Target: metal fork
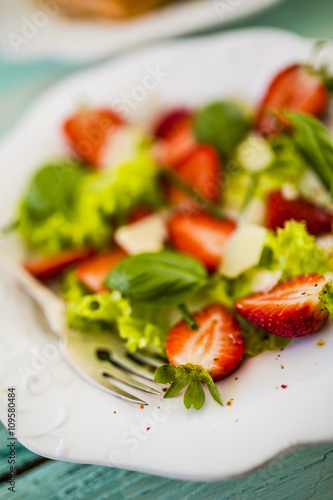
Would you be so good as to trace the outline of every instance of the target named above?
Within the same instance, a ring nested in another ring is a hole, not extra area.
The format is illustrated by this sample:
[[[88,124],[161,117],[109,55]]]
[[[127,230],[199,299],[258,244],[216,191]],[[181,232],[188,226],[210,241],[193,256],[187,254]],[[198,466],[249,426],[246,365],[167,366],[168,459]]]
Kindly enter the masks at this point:
[[[166,361],[156,356],[139,353],[130,353],[126,348],[124,343],[115,332],[109,332],[89,333],[68,329],[65,320],[65,302],[49,289],[44,286],[21,266],[0,249],[0,264],[3,268],[37,304],[43,312],[52,332],[64,346],[67,358],[71,365],[87,380],[99,388],[113,395],[134,403],[142,405],[149,404],[123,389],[117,382],[151,394],[162,395],[159,391],[137,379],[136,375],[153,381],[156,368]]]

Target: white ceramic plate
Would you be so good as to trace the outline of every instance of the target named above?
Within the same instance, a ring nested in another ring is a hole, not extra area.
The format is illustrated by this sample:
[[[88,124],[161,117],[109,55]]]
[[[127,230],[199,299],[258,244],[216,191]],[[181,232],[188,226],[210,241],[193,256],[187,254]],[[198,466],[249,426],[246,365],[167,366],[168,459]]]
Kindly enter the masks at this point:
[[[221,25],[251,14],[276,3],[281,0],[185,0],[130,20],[115,22],[88,21],[80,20],[72,21],[64,18],[57,13],[57,4],[66,2],[62,0],[47,0],[54,7],[49,13],[42,9],[38,1],[32,0],[1,1],[0,12],[0,50],[9,57],[33,58],[52,57],[71,60],[77,62],[86,62],[98,59],[128,48],[135,47],[142,43],[206,28],[215,25]]]
[[[16,386],[18,437],[23,444],[40,455],[61,460],[114,466],[166,476],[199,480],[222,480],[252,471],[286,450],[299,445],[333,441],[333,364],[333,337],[331,326],[310,337],[292,342],[283,352],[267,352],[246,362],[233,374],[218,384],[225,404],[232,399],[232,405],[221,408],[208,397],[206,406],[200,411],[185,409],[180,397],[165,401],[157,397],[144,397],[151,404],[143,409],[110,396],[85,382],[67,364],[51,338],[46,336],[44,323],[30,300],[1,274],[0,285],[0,417],[6,425],[7,387]],[[40,163],[64,152],[59,130],[63,118],[73,110],[76,99],[85,95],[95,104],[111,105],[125,93],[130,94],[142,84],[148,72],[157,65],[168,75],[140,102],[134,102],[132,117],[145,117],[157,103],[197,105],[221,96],[237,95],[256,102],[274,71],[289,63],[307,58],[312,42],[284,32],[269,30],[247,30],[198,40],[166,43],[71,77],[45,94],[0,145],[0,224],[10,219],[27,178]],[[17,256],[20,251],[15,240],[7,244]],[[326,341],[323,348],[316,346],[319,339]]]

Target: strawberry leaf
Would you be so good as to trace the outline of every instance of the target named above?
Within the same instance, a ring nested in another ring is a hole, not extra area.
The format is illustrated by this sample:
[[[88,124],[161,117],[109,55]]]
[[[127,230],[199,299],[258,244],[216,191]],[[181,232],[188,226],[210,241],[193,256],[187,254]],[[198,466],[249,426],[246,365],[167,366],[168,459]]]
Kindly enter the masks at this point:
[[[168,390],[166,392],[164,396],[166,398],[172,397],[173,396],[177,394],[189,384],[190,380],[190,375],[188,374],[184,374],[175,378]]]
[[[200,380],[204,382],[206,385],[212,397],[216,402],[222,406],[223,406],[221,395],[217,387],[213,381],[211,377],[207,372],[207,371],[202,368],[202,369],[199,375]]]
[[[198,365],[193,365],[189,363],[185,365],[180,365],[175,368],[173,365],[163,365],[156,370],[154,380],[164,383],[168,383],[172,382],[164,397],[167,398],[171,397],[177,394],[187,386],[184,396],[184,406],[189,409],[192,405],[196,409],[200,409],[203,405],[205,401],[205,393],[202,386],[203,381],[206,385],[212,397],[218,404],[223,405],[220,393],[211,377],[205,369]]]
[[[193,377],[186,390],[184,396],[184,406],[188,409],[193,405],[194,408],[198,410],[202,407],[205,401],[205,394],[201,383],[199,378]]]
[[[174,366],[170,364],[166,365],[163,365],[158,368],[157,369],[154,376],[154,381],[164,384],[173,382],[176,376],[176,370]]]

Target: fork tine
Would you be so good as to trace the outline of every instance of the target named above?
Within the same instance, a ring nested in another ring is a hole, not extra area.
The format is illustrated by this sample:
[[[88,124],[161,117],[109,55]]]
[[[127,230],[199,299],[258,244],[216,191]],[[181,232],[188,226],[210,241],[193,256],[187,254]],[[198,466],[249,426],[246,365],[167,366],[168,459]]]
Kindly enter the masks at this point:
[[[110,346],[105,349],[110,353],[110,359],[125,369],[148,380],[154,380],[155,368],[163,363],[160,361],[156,364],[153,358],[143,356],[141,357],[137,356],[136,353],[131,353],[126,349],[125,344],[121,340],[116,337],[112,338],[112,346],[110,351]],[[153,363],[151,363],[151,359],[153,359]],[[101,351],[103,348],[101,345]]]
[[[109,361],[105,361],[105,372],[104,374],[136,389],[138,389],[148,393],[157,395],[161,396],[161,394],[158,390],[140,382],[133,377],[127,372],[125,372],[122,368],[118,368]]]
[[[105,391],[114,396],[116,396],[127,401],[142,405],[148,405],[148,403],[125,391],[116,385],[112,383],[110,378],[105,376],[101,373],[95,373],[90,371],[89,373],[85,372],[85,373],[80,370],[77,370],[79,374],[99,388]]]
[[[148,364],[156,369],[162,365],[167,363],[167,360],[164,360],[158,356],[148,353],[146,353],[142,351],[138,351],[131,353],[131,356],[135,358],[139,361],[143,363]]]

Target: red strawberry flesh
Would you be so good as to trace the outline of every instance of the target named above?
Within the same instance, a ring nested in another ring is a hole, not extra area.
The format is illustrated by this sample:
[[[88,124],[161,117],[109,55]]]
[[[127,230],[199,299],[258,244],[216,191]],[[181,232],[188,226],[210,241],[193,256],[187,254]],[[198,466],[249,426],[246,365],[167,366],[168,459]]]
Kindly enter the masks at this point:
[[[188,109],[184,108],[175,108],[170,110],[169,110],[163,114],[155,125],[153,132],[154,136],[161,138],[165,138],[176,129],[179,123],[188,123],[191,117],[191,113]]]
[[[308,232],[314,235],[332,232],[333,215],[323,208],[316,205],[302,198],[300,198],[289,200],[284,198],[281,192],[274,192],[269,195],[266,210],[266,226],[271,229],[282,228],[285,222],[292,219],[299,221],[304,221],[306,224]]]
[[[236,310],[252,324],[263,330],[276,335],[289,338],[295,338],[310,335],[319,330],[325,323],[329,314],[320,298],[320,293],[325,283],[325,278],[316,273],[297,276],[277,285],[268,293],[260,292],[238,300],[235,305]]]
[[[183,213],[179,212],[174,214],[169,220],[168,224],[170,240],[176,248],[197,258],[204,263],[209,271],[214,271],[222,260],[226,244],[236,227],[235,221],[227,220],[219,220],[204,212],[194,213]]]
[[[239,325],[237,321],[228,309],[221,305],[210,305],[193,315],[199,326],[198,331],[193,331],[184,320],[173,326],[168,335],[166,341],[166,350],[169,361],[176,366],[189,363],[202,366],[211,376],[215,380],[225,377],[237,367],[243,356],[245,347],[244,338]]]
[[[276,119],[272,113],[272,109],[282,109],[282,108],[301,111],[317,116],[321,116],[327,108],[329,95],[323,81],[322,77],[306,66],[297,64],[287,67],[276,75],[271,82],[258,111],[257,128],[264,134],[269,134],[277,132],[277,123]]]

